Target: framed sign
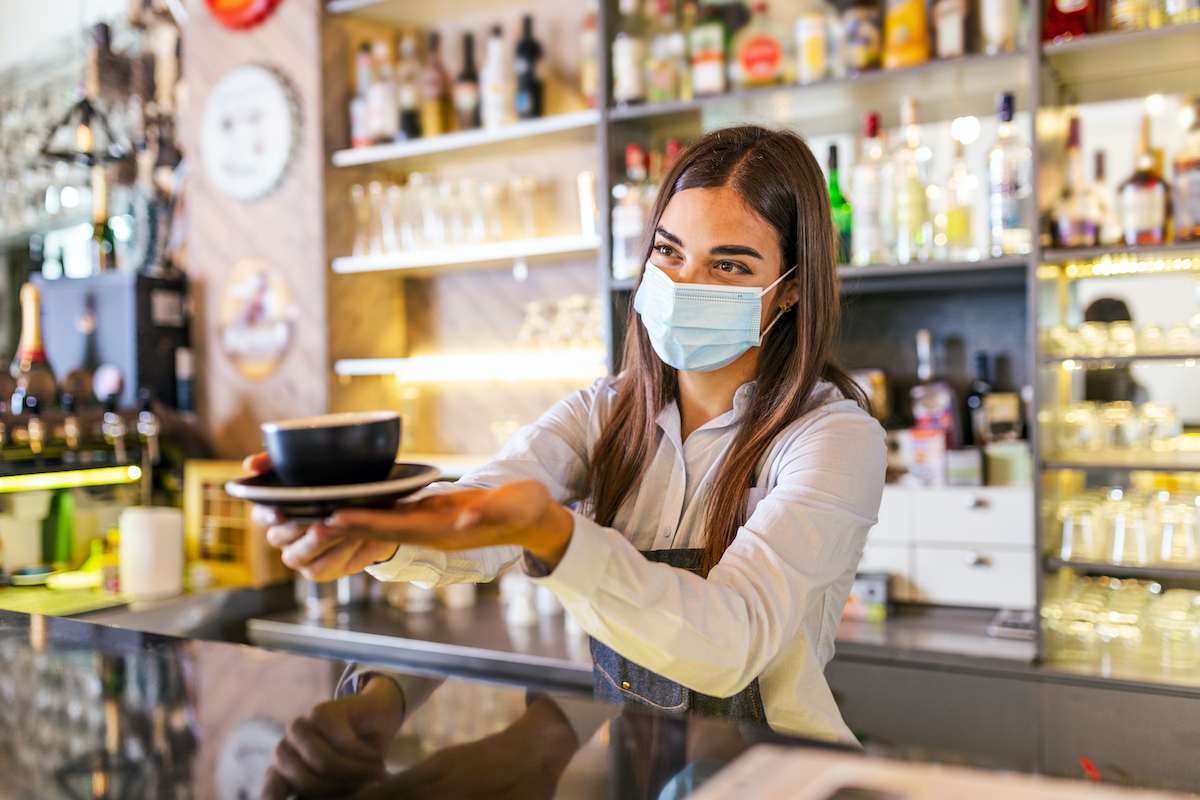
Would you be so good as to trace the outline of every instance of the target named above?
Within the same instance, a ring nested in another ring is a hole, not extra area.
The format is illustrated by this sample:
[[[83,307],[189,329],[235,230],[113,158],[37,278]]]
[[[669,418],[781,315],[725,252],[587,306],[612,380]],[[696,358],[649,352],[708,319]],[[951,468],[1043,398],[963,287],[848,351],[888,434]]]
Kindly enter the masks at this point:
[[[272,69],[259,65],[243,65],[235,68],[223,76],[214,87],[205,105],[200,131],[201,159],[208,177],[219,191],[232,198],[252,203],[270,194],[281,184],[295,155],[300,137],[300,111],[289,82]]]
[[[236,30],[245,30],[256,26],[265,20],[282,0],[204,0],[210,12],[219,23],[228,28]]]
[[[281,268],[271,260],[261,257],[248,257],[237,262],[232,269],[221,294],[219,312],[220,338],[221,348],[243,376],[251,380],[262,380],[273,374],[289,351],[293,341],[298,311],[291,288]]]

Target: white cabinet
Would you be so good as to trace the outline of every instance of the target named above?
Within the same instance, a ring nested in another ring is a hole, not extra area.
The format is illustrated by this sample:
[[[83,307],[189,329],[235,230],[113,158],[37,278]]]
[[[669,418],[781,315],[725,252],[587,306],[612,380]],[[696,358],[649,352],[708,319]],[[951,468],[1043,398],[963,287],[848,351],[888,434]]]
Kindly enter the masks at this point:
[[[915,488],[891,485],[885,487],[877,525],[870,531],[858,571],[866,573],[891,573],[893,601],[986,607],[1033,608],[1035,600],[1035,561],[1033,496],[1031,487],[981,487]]]

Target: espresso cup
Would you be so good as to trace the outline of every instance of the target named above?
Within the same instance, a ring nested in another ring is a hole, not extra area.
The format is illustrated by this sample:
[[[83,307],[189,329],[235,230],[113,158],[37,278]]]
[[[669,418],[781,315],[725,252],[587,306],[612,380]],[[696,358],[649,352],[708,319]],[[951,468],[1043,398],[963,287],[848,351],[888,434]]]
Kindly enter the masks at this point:
[[[333,414],[263,423],[261,427],[264,446],[282,483],[293,486],[320,486],[368,483],[386,479],[391,471],[399,448],[401,433],[401,420],[398,413],[390,411]]]

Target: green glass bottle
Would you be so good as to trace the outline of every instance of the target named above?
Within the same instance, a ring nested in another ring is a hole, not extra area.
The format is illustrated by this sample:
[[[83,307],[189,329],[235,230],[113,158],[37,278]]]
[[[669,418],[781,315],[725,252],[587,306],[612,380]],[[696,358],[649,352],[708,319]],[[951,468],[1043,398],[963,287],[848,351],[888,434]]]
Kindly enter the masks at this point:
[[[852,225],[851,221],[852,215],[851,205],[842,193],[839,183],[837,149],[836,145],[831,145],[829,151],[829,192],[834,226],[838,234],[838,263],[848,263],[850,259],[850,246]]]

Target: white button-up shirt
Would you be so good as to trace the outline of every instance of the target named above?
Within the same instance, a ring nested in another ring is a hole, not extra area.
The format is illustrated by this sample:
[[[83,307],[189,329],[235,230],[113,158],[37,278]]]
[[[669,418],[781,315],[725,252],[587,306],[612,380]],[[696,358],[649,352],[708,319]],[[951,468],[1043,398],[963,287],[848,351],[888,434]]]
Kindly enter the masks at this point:
[[[576,512],[572,540],[554,572],[534,581],[551,588],[585,631],[629,660],[705,695],[732,696],[758,678],[768,722],[775,731],[852,744],[856,741],[842,720],[822,671],[834,652],[834,637],[870,527],[876,522],[886,467],[884,432],[872,417],[826,382],[818,384],[810,408],[772,443],[758,469],[748,499],[748,520],[707,578],[645,559],[638,550],[704,547],[703,503],[755,389],[752,382],[738,388],[732,410],[704,424],[683,441],[677,404],[669,404],[657,418],[658,436],[652,463],[607,528]],[[453,484],[436,484],[425,491],[431,493],[535,479],[547,486],[556,501],[568,505],[583,499],[587,464],[614,402],[620,377],[607,377],[556,404],[533,425],[520,429],[492,461]],[[521,555],[518,547],[497,547],[446,553],[403,544],[392,559],[367,569],[382,580],[412,580],[432,585],[487,580]]]

